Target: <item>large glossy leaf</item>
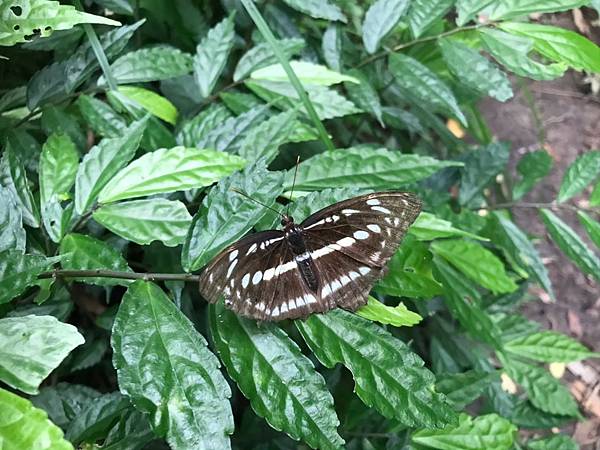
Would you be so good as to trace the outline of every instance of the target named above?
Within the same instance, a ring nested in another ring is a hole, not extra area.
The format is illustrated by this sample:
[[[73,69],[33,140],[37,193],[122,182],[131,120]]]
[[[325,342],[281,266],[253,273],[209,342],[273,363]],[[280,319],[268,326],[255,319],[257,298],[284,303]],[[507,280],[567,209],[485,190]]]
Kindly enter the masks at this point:
[[[599,222],[583,211],[578,211],[577,214],[581,224],[582,224],[586,231],[589,237],[600,250],[600,222]]]
[[[0,409],[2,413],[2,421],[0,425],[0,440],[5,450],[22,450],[26,449],[47,450],[73,450],[73,445],[64,439],[62,431],[48,419],[47,414],[42,410],[34,407],[30,401],[6,390],[0,388]]]
[[[600,355],[591,351],[577,341],[565,335],[550,331],[543,331],[519,337],[504,344],[504,349],[519,356],[526,357],[538,361],[551,363],[552,362],[564,362],[566,363],[592,357],[599,357]]]
[[[409,229],[409,233],[411,234],[421,241],[428,241],[440,238],[460,236],[478,240],[487,241],[488,239],[460,229],[453,226],[451,222],[447,221],[427,212],[421,212]]]
[[[338,6],[334,3],[332,3],[327,0],[283,0],[287,5],[314,18],[327,19],[333,21],[337,21],[346,22],[346,18]]]
[[[175,106],[168,100],[155,92],[135,86],[121,86],[118,91],[132,101],[136,103],[146,111],[154,116],[174,125],[177,121],[178,112]]]
[[[397,327],[406,326],[413,326],[421,322],[423,318],[418,314],[410,310],[402,303],[394,307],[390,307],[370,296],[368,297],[368,303],[360,308],[356,311],[357,315],[369,320],[380,323]]]
[[[412,0],[407,15],[408,24],[414,38],[417,38],[432,25],[437,21],[444,17],[448,11],[454,4],[455,0]]]
[[[239,194],[232,191],[232,189],[241,190],[254,199],[268,206],[274,205],[276,197],[283,191],[283,174],[279,172],[268,172],[263,165],[248,166],[243,172],[235,174],[223,180],[208,193],[194,218],[182,251],[182,266],[187,272],[196,270],[203,266],[227,245],[233,243],[249,231],[252,227],[266,212],[267,208]]]
[[[378,49],[381,41],[387,34],[393,30],[407,10],[410,2],[407,0],[376,0],[369,8],[366,13],[362,26],[362,38],[366,51],[370,54],[375,53]]]
[[[60,246],[61,264],[64,269],[71,270],[109,270],[131,272],[125,260],[121,255],[119,251],[113,248],[108,244],[92,237],[84,235],[72,233],[64,237]],[[118,284],[125,285],[129,284],[129,280],[120,279],[87,277],[79,280],[86,283],[108,286]]]
[[[104,138],[99,144],[95,146],[86,154],[78,168],[75,185],[75,209],[78,214],[82,214],[89,209],[96,200],[100,192],[127,163],[133,158],[141,140],[146,124],[146,120],[134,121],[118,138]]]
[[[413,58],[407,55],[399,53],[395,53],[389,56],[389,69],[395,78],[396,84],[426,105],[437,111],[452,115],[458,119],[462,124],[466,126],[467,122],[466,118],[459,108],[457,101],[449,87],[432,71],[420,62]]]
[[[79,159],[79,154],[69,136],[65,134],[51,134],[47,140],[40,155],[39,172],[40,204],[43,205],[52,200],[57,199],[61,200],[69,197],[69,192],[75,181]]]
[[[248,398],[253,409],[259,416],[264,417],[273,428],[283,431],[293,438],[304,442],[314,449],[341,449],[344,442],[336,431],[339,421],[334,410],[333,399],[322,376],[315,370],[311,361],[303,355],[295,342],[280,328],[272,324],[259,324],[255,321],[242,318],[225,308],[220,303],[211,308],[211,329],[214,343],[229,374],[237,384],[244,395]]]
[[[228,398],[231,394],[230,388],[220,372],[218,359],[208,350],[206,341],[194,328],[192,324],[158,286],[151,283],[139,281],[132,284],[124,296],[114,323],[112,337],[113,363],[116,368],[120,391],[130,397],[136,408],[150,415],[151,424],[155,433],[166,438],[172,449],[230,449],[229,435],[233,432],[233,418]]]
[[[184,242],[192,219],[185,206],[182,202],[156,198],[136,200],[102,206],[93,213],[93,218],[99,223],[118,235],[126,239],[145,246],[156,240],[167,246],[175,246]]]
[[[435,392],[433,386],[435,380],[433,374],[423,366],[423,361],[402,342],[376,324],[340,309],[336,309],[326,314],[312,315],[305,321],[294,322],[309,346],[321,363],[330,368],[340,362],[351,371],[355,381],[355,391],[364,403],[375,408],[386,417],[393,418],[408,426],[442,427],[455,420],[456,416],[442,395]]]
[[[84,343],[84,339],[74,326],[60,322],[54,316],[42,316],[31,315],[20,317],[13,317],[0,319],[0,340],[4,343],[0,349],[0,379],[5,383],[16,389],[29,394],[36,394],[41,383],[63,360],[74,348]]]
[[[7,250],[0,253],[0,304],[8,302],[20,294],[28,288],[34,285],[38,275],[43,272],[49,269],[54,262],[54,260],[40,255],[24,254],[19,250]]]
[[[542,219],[553,241],[569,259],[570,259],[585,273],[593,276],[600,281],[600,260],[575,232],[575,231],[553,213],[549,210],[543,208],[540,212]]]
[[[492,7],[487,11],[489,19],[494,20],[514,18],[527,15],[531,13],[558,12],[580,7],[588,4],[590,0],[545,0],[542,2],[535,0],[500,0],[491,2]]]
[[[357,147],[326,152],[312,157],[299,164],[296,181],[296,189],[300,191],[305,190],[317,190],[332,187],[354,187],[376,189],[385,189],[396,188],[428,177],[442,168],[462,165],[462,163],[451,161],[440,161],[427,156],[405,155],[399,152],[381,148],[377,149]],[[286,177],[286,188],[291,188],[294,168]]]
[[[549,174],[553,164],[553,160],[546,150],[537,150],[526,154],[521,158],[517,164],[517,171],[520,177],[513,186],[513,198],[518,201],[535,186],[535,184]]]
[[[186,147],[202,147],[202,143],[209,134],[215,129],[223,124],[228,119],[232,117],[230,112],[222,105],[213,103],[194,117],[184,123],[177,136],[177,143]]]
[[[222,21],[209,31],[208,33],[197,46],[193,64],[194,73],[194,77],[200,93],[204,97],[208,97],[211,93],[220,75],[224,68],[235,37],[234,24],[234,17],[230,16]]]
[[[14,195],[11,190],[0,185],[0,252],[7,250],[14,250],[25,251],[26,236],[22,221],[22,214]]]
[[[424,445],[431,448],[443,450],[477,450],[481,449],[492,450],[508,450],[512,448],[517,428],[506,419],[496,414],[488,414],[474,418],[461,413],[458,426],[450,426],[442,430],[420,430],[413,434],[411,438],[413,443]]]
[[[252,71],[277,63],[278,61],[269,44],[265,42],[254,47],[244,54],[239,60],[235,69],[233,76],[234,81],[239,81],[249,76]],[[288,59],[297,54],[304,48],[304,40],[297,38],[292,38],[288,39],[282,39],[277,42],[284,54]]]
[[[289,63],[292,69],[300,81],[305,85],[312,85],[329,86],[343,82],[358,83],[358,80],[350,76],[333,71],[322,65],[304,61],[290,61]],[[250,76],[251,79],[256,80],[275,82],[284,82],[288,81],[288,77],[282,65],[280,64],[275,64],[253,71]]]
[[[107,203],[119,200],[175,191],[203,187],[211,184],[230,174],[244,166],[244,160],[234,155],[212,150],[206,150],[195,148],[175,147],[170,149],[162,149],[146,154],[132,162],[113,177],[110,183],[100,193],[97,200],[101,203]]]
[[[557,199],[559,202],[563,202],[571,198],[582,191],[588,185],[600,174],[600,151],[588,151],[577,158],[568,168],[562,180]]]
[[[465,165],[462,171],[459,198],[459,202],[463,205],[469,204],[496,176],[496,175],[504,170],[508,162],[510,154],[510,147],[508,143],[502,142],[495,142],[468,153],[462,159]]]
[[[254,127],[248,132],[244,140],[242,141],[238,152],[240,156],[248,161],[256,161],[262,158],[267,164],[276,158],[279,147],[284,143],[289,142],[290,138],[296,127],[297,123],[295,119],[296,115],[296,111],[292,110],[274,116]]]

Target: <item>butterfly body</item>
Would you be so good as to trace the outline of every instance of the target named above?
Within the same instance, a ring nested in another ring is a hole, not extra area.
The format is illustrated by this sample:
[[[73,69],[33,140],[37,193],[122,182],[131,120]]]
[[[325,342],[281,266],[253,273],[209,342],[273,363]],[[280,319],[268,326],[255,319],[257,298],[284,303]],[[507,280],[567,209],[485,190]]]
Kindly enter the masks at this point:
[[[404,235],[421,210],[421,202],[413,194],[402,192],[378,192],[348,199],[325,208],[312,215],[297,225],[291,216],[284,215],[281,220],[282,230],[271,230],[252,234],[225,249],[215,257],[200,277],[200,292],[210,302],[215,302],[223,295],[227,307],[242,315],[261,320],[276,320],[305,317],[312,313],[324,312],[337,307],[354,310],[366,303],[371,286],[385,273],[385,266],[398,247]]]

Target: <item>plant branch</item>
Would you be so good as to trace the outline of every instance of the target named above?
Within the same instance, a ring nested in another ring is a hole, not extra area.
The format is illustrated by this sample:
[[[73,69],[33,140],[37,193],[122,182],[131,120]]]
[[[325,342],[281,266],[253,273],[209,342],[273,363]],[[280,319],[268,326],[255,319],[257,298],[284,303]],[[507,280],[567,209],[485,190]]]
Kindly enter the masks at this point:
[[[176,281],[199,282],[199,275],[183,273],[176,274],[162,273],[149,273],[127,272],[100,269],[84,270],[69,270],[55,269],[55,270],[44,272],[37,276],[39,279],[58,278],[110,278],[134,280],[157,281]]]

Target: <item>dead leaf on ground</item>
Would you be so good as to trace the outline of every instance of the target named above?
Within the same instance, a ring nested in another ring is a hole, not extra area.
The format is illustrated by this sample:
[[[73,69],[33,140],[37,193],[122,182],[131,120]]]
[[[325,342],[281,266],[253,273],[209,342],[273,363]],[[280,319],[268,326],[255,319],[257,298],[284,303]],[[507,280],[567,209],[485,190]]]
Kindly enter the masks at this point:
[[[583,334],[583,328],[578,314],[572,310],[570,308],[567,313],[567,317],[569,329],[573,335],[577,337],[577,338],[581,338]]]

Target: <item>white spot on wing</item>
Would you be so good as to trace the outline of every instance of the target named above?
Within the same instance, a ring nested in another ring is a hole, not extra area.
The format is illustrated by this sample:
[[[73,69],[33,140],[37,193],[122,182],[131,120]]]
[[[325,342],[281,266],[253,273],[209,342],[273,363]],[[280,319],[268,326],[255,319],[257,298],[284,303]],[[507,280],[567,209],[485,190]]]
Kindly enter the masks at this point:
[[[362,266],[358,269],[361,275],[365,275],[369,273],[371,270],[370,268],[365,266]]]
[[[236,257],[237,258],[239,251],[237,248],[236,250],[232,251],[229,255],[229,261],[233,261]]]
[[[370,199],[366,201],[367,205],[379,205],[382,203],[377,199]]]
[[[351,209],[343,209],[341,212],[341,213],[346,215],[349,216],[353,214],[360,213],[360,211],[359,210]]]
[[[309,258],[310,257],[310,253],[308,251],[300,255],[296,256],[296,260],[299,261],[303,261]]]
[[[283,303],[280,308],[281,314],[283,314],[287,312],[288,310],[288,305],[287,303]]]
[[[360,276],[358,272],[352,271],[350,273],[349,271],[349,276],[351,280],[354,280]]]
[[[342,247],[347,247],[352,245],[355,243],[355,239],[354,239],[350,237],[345,237],[337,241],[337,244]]]
[[[312,294],[306,294],[304,298],[305,304],[307,304],[316,303],[317,301],[316,297]]]
[[[348,276],[344,275],[340,277],[340,281],[342,285],[343,286],[344,286],[351,282],[350,278]]]
[[[238,260],[236,259],[234,259],[231,263],[228,269],[226,276],[229,277],[230,277],[234,269],[237,264]]]
[[[386,214],[391,214],[391,211],[388,209],[381,206],[372,206],[371,209],[375,211],[379,211]]]
[[[256,306],[257,309],[261,311],[261,312],[265,310],[266,306],[264,303],[258,303]]]
[[[332,281],[330,285],[331,285],[331,291],[334,292],[341,288],[342,286],[341,282],[340,281],[336,279],[337,280]]]
[[[242,286],[244,289],[247,288],[248,285],[250,281],[250,275],[251,274],[247,273],[243,276],[242,281]]]
[[[380,233],[381,231],[381,229],[379,225],[375,224],[371,224],[367,225],[367,227],[370,231],[377,233]]]
[[[265,271],[263,276],[263,280],[267,281],[274,277],[275,272],[275,268],[270,268]]]
[[[254,242],[248,250],[246,254],[247,255],[249,255],[255,252],[257,248],[257,244],[255,243]]]
[[[326,297],[330,295],[332,293],[331,286],[330,284],[327,284],[323,286],[321,293],[322,293],[322,297]]]
[[[358,230],[353,233],[354,238],[361,240],[367,239],[369,237],[369,233],[363,230]]]
[[[305,302],[303,297],[297,297],[295,300],[297,307],[300,307],[305,305]]]
[[[252,283],[255,285],[257,285],[262,279],[263,274],[262,271],[259,271],[255,272],[253,277],[252,279]]]

